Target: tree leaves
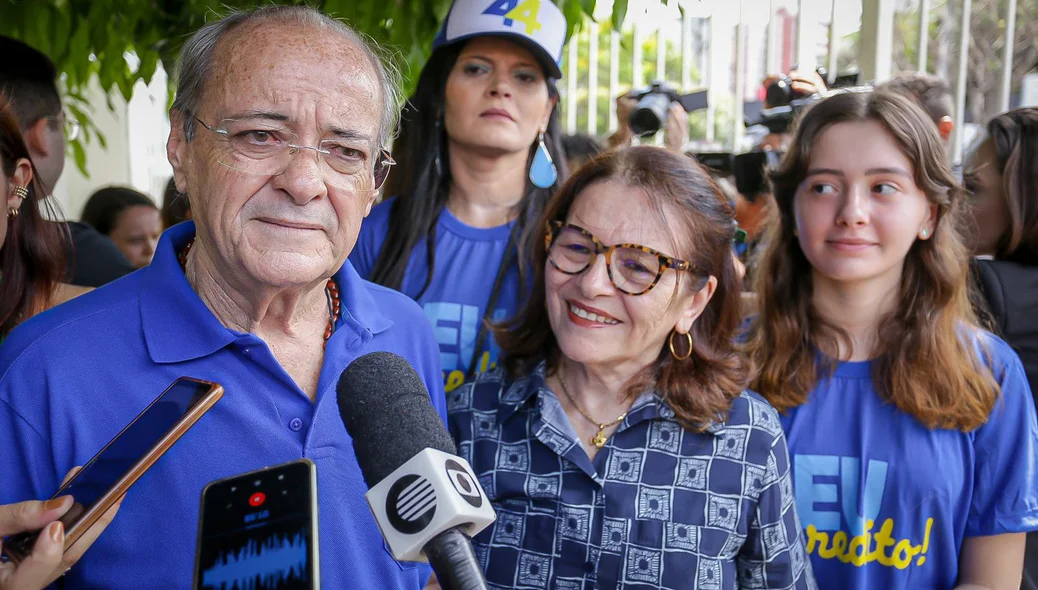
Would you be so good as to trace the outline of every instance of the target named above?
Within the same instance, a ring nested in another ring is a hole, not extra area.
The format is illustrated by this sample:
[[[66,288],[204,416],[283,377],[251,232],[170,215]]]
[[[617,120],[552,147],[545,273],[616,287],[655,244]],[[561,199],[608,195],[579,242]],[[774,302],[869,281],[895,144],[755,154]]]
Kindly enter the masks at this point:
[[[612,18],[613,31],[621,31],[622,27],[628,8],[628,0],[614,0]]]

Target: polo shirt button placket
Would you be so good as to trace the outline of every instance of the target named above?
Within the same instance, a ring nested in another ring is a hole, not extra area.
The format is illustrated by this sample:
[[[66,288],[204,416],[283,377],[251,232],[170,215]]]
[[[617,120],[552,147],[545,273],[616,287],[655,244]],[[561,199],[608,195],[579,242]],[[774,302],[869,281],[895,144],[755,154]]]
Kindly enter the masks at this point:
[[[299,418],[293,418],[289,423],[289,427],[292,431],[297,432],[301,431],[303,427],[303,421]]]

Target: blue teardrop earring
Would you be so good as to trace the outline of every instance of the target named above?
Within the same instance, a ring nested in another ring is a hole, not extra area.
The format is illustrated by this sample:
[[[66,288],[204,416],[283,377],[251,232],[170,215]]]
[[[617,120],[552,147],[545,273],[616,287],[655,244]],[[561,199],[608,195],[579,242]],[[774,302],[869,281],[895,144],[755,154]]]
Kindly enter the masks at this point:
[[[556,168],[544,142],[544,132],[540,131],[538,138],[539,145],[535,152],[529,171],[529,178],[533,185],[539,188],[550,188],[556,183],[558,176]]]

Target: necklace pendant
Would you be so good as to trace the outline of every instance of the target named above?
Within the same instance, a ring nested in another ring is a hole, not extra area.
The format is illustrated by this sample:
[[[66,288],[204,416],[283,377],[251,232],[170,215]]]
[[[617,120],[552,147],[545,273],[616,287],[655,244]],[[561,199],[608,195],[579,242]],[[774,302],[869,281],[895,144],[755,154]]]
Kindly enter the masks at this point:
[[[591,444],[595,446],[596,448],[601,449],[607,441],[607,439],[604,433],[604,429],[600,429],[596,435],[590,439]]]

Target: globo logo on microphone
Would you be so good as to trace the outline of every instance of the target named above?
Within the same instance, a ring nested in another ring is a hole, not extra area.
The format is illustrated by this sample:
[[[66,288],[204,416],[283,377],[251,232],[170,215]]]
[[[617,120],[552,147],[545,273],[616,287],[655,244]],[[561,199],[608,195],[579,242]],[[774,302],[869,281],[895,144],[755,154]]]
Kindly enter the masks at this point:
[[[483,503],[483,496],[480,492],[477,484],[470,473],[459,463],[452,459],[448,459],[445,464],[445,469],[448,476],[455,489],[461,497],[475,508],[481,507]]]
[[[495,520],[496,514],[465,459],[433,448],[425,448],[371,488],[365,496],[377,523],[395,559],[402,561],[428,561],[422,550],[430,540],[448,529],[459,527],[470,537],[474,536]]]

